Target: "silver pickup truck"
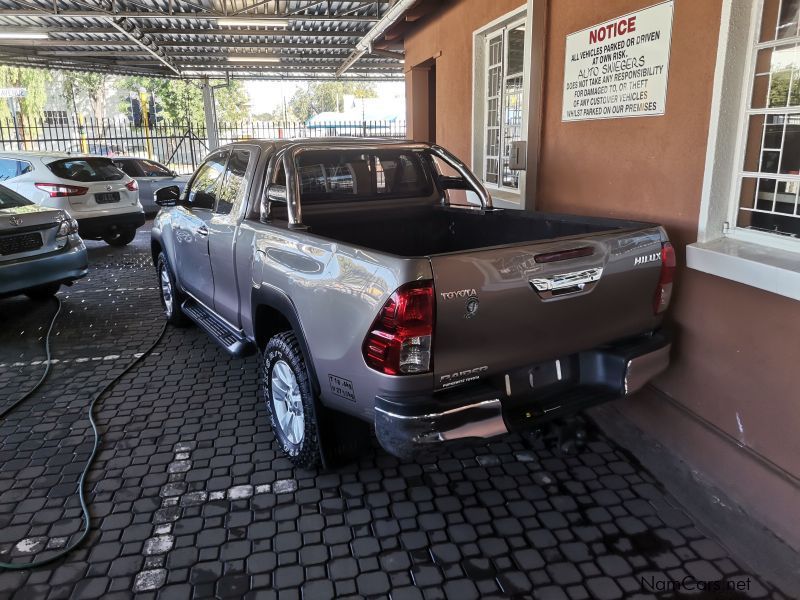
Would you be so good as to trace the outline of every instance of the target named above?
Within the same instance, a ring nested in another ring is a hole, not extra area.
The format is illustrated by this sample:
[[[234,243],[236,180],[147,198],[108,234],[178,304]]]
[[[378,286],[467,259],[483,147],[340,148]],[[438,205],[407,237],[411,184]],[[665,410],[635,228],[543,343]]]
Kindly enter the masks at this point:
[[[660,326],[670,298],[676,257],[663,228],[654,224],[493,208],[490,195],[464,164],[440,146],[423,143],[343,139],[294,141],[248,141],[225,146],[208,156],[182,192],[172,186],[156,191],[156,201],[162,208],[152,228],[152,247],[166,319],[177,325],[193,320],[234,357],[259,351],[262,394],[277,441],[295,464],[308,467],[319,463],[327,444],[324,421],[340,414],[373,424],[379,442],[390,453],[404,458],[454,439],[494,437],[508,431],[534,429],[547,421],[575,414],[588,406],[631,394],[668,366],[670,342]]]

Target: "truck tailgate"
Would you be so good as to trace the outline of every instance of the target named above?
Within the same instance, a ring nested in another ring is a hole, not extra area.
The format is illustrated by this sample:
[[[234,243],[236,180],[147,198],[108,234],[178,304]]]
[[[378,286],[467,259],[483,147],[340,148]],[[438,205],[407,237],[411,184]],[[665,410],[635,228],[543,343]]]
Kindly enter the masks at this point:
[[[662,319],[654,314],[653,301],[661,269],[661,244],[666,238],[659,227],[653,226],[635,230],[619,230],[542,242],[431,256],[436,298],[436,314],[433,362],[436,389],[441,389],[527,365],[560,358],[656,328]]]

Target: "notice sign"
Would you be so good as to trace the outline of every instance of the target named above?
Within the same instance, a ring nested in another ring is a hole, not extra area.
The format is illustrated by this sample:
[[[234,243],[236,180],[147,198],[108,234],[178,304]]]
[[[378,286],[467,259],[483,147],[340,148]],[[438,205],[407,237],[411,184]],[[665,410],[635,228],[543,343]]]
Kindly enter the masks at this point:
[[[566,47],[562,121],[572,121],[657,115],[664,114],[666,97],[673,8],[673,0],[666,2],[601,23],[567,36]]]

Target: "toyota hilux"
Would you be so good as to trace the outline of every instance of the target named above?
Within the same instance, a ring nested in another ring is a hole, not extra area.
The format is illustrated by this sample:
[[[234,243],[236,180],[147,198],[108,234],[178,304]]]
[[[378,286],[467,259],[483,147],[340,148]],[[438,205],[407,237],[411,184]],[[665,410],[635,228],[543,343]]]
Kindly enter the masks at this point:
[[[173,186],[156,191],[156,202],[163,207],[152,228],[152,252],[166,318],[177,325],[193,320],[234,357],[259,352],[261,393],[278,443],[295,464],[309,467],[318,463],[326,443],[324,420],[336,412],[372,424],[380,444],[393,455],[409,457],[455,440],[489,438],[511,431],[533,429],[550,420],[574,415],[586,407],[633,394],[669,365],[670,341],[661,324],[671,296],[675,254],[663,228],[657,224],[496,208],[483,185],[460,160],[440,146],[425,143],[344,139],[249,141],[228,145],[213,152],[194,174],[183,193]]]

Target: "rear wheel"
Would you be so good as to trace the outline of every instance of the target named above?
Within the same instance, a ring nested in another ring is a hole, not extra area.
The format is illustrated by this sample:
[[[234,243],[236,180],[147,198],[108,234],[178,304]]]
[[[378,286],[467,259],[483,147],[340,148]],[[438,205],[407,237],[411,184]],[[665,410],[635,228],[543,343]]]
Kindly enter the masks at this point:
[[[128,226],[124,227],[119,227],[112,231],[107,232],[103,236],[104,241],[111,246],[120,247],[127,245],[135,238],[136,232],[136,228]]]
[[[309,375],[301,349],[294,332],[283,332],[271,338],[262,352],[260,370],[261,378],[259,392],[267,406],[274,434],[283,451],[296,467],[313,468],[320,464],[321,452],[317,429],[317,412]]]
[[[184,326],[188,324],[189,320],[181,310],[180,305],[183,299],[183,295],[178,290],[175,281],[165,254],[161,252],[158,257],[157,262],[157,270],[161,303],[167,320],[170,324],[178,326]]]
[[[54,296],[59,290],[61,285],[58,281],[53,283],[45,284],[25,291],[25,295],[34,300],[39,301],[44,301]]]

